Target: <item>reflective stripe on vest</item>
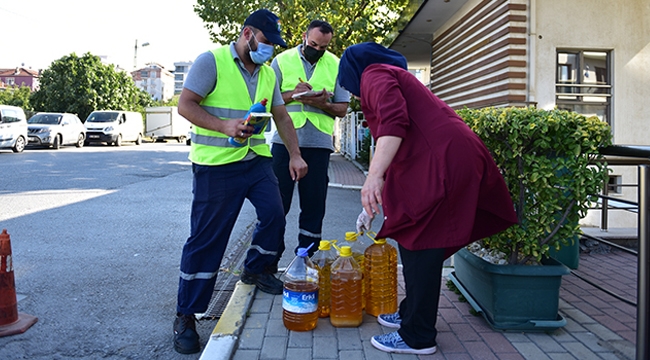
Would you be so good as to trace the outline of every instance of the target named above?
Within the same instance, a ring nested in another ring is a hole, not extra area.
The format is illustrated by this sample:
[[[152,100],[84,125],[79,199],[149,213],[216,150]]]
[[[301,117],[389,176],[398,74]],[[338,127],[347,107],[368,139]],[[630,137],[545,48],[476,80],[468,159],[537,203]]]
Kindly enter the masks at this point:
[[[312,122],[317,129],[331,136],[334,128],[334,116],[322,110],[312,106],[306,105],[296,101],[291,101],[286,106],[296,129],[303,127],[308,119]],[[297,46],[280,54],[276,57],[278,66],[282,73],[282,77],[281,92],[292,91],[301,79],[305,79],[306,75]],[[309,83],[316,92],[325,88],[327,91],[334,92],[336,83],[339,59],[327,50],[324,55],[319,59]]]
[[[247,86],[238,66],[231,53],[230,46],[224,46],[212,51],[215,58],[217,73],[217,87],[201,101],[201,105],[207,112],[224,120],[244,117],[252,105]],[[260,156],[271,157],[271,152],[263,133],[251,136],[245,146],[239,147],[231,145],[228,141],[228,136],[220,132],[210,130],[196,126],[193,126],[189,159],[194,163],[204,165],[222,165],[236,162],[244,158],[250,149]],[[268,65],[262,65],[259,70],[257,86],[255,96],[255,103],[267,98],[267,113],[270,111],[276,79],[274,71]]]

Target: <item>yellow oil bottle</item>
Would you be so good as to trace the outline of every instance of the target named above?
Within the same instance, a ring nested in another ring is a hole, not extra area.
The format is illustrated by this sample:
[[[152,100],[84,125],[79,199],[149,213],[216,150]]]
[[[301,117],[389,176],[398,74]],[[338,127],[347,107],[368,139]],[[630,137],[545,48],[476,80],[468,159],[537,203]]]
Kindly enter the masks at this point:
[[[340,257],[332,264],[331,277],[331,304],[330,321],[333,326],[338,327],[358,327],[363,322],[362,293],[362,281],[363,279],[362,270],[352,256],[352,252],[350,246],[342,246],[340,249]]]

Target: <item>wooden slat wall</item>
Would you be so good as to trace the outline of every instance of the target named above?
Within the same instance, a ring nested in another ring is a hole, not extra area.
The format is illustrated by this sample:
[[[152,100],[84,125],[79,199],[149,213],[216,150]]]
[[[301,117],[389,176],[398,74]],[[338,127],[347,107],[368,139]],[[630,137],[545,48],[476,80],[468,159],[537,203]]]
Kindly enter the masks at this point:
[[[466,107],[474,108],[492,106],[526,106],[527,36],[527,6],[525,0],[484,0],[443,33],[436,36],[432,44],[431,91],[455,109]]]

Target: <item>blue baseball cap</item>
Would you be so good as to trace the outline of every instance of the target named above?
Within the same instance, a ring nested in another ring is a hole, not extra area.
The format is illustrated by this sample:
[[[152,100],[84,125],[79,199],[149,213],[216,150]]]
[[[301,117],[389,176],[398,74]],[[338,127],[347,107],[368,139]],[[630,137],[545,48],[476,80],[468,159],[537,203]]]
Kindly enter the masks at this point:
[[[249,25],[260,30],[269,41],[286,49],[287,45],[281,37],[280,30],[280,22],[278,17],[267,9],[261,9],[250,14],[244,23],[244,26]]]

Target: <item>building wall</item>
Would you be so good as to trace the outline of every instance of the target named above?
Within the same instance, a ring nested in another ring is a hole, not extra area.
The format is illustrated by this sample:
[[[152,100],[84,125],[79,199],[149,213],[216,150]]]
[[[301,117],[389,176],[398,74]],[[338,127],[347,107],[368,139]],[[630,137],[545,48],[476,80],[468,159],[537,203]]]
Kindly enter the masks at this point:
[[[175,69],[173,73],[175,79],[174,94],[180,94],[182,90],[185,78],[186,78],[189,71],[193,63],[192,60],[188,62],[174,62]]]
[[[614,143],[622,145],[650,145],[650,116],[647,112],[647,103],[650,96],[650,0],[470,0],[435,33],[432,49],[431,77],[432,91],[455,108],[468,107],[535,105],[548,110],[555,107],[557,59],[557,49],[611,51],[610,75],[612,88],[610,121],[614,136]],[[609,227],[636,227],[637,214],[618,210],[609,212]],[[612,175],[620,175],[622,184],[636,184],[636,167],[613,167]],[[582,225],[600,226],[600,211],[590,211]],[[632,187],[623,187],[620,194],[611,195],[637,201],[637,190]]]
[[[574,0],[570,1],[558,0],[532,0],[531,11],[535,19],[531,31],[531,40],[533,56],[536,60],[532,71],[534,78],[531,96],[537,101],[539,107],[549,109],[555,107],[555,96],[554,89],[555,79],[556,49],[601,50],[611,51],[612,99],[611,123],[614,136],[614,143],[622,145],[650,145],[650,117],[647,104],[650,97],[650,17],[650,2],[646,0]],[[637,214],[619,210],[613,211],[609,210],[609,227],[637,227]],[[620,175],[624,184],[636,184],[636,167],[622,167],[612,167],[612,175]],[[583,225],[600,226],[600,211],[591,211],[583,221]],[[622,188],[622,193],[613,195],[637,202],[637,192],[635,187]]]
[[[528,63],[527,30],[527,6],[525,1],[505,0],[484,0],[482,1],[470,1],[435,34],[432,46],[431,79],[431,88],[434,93],[454,108],[496,106],[527,106],[527,67]]]
[[[156,64],[151,64],[147,67],[131,72],[136,86],[137,87],[149,93],[154,100],[159,100],[168,101],[174,96],[174,76],[162,67]],[[144,71],[146,72],[146,76],[142,76]]]
[[[646,103],[650,96],[650,19],[650,2],[646,0],[571,0],[533,0],[535,21],[535,28],[530,29],[535,38],[533,50],[536,61],[534,70],[535,78],[535,98],[540,108],[553,108],[555,104],[555,56],[557,48],[608,50],[612,51],[612,125],[615,143],[620,144],[650,144],[650,126],[640,126],[650,120]]]
[[[35,91],[39,89],[40,82],[39,79],[39,71],[29,69],[21,68],[13,68],[11,69],[0,69],[0,83],[2,83],[6,86],[14,86],[19,87],[24,86],[29,87],[31,91]]]

